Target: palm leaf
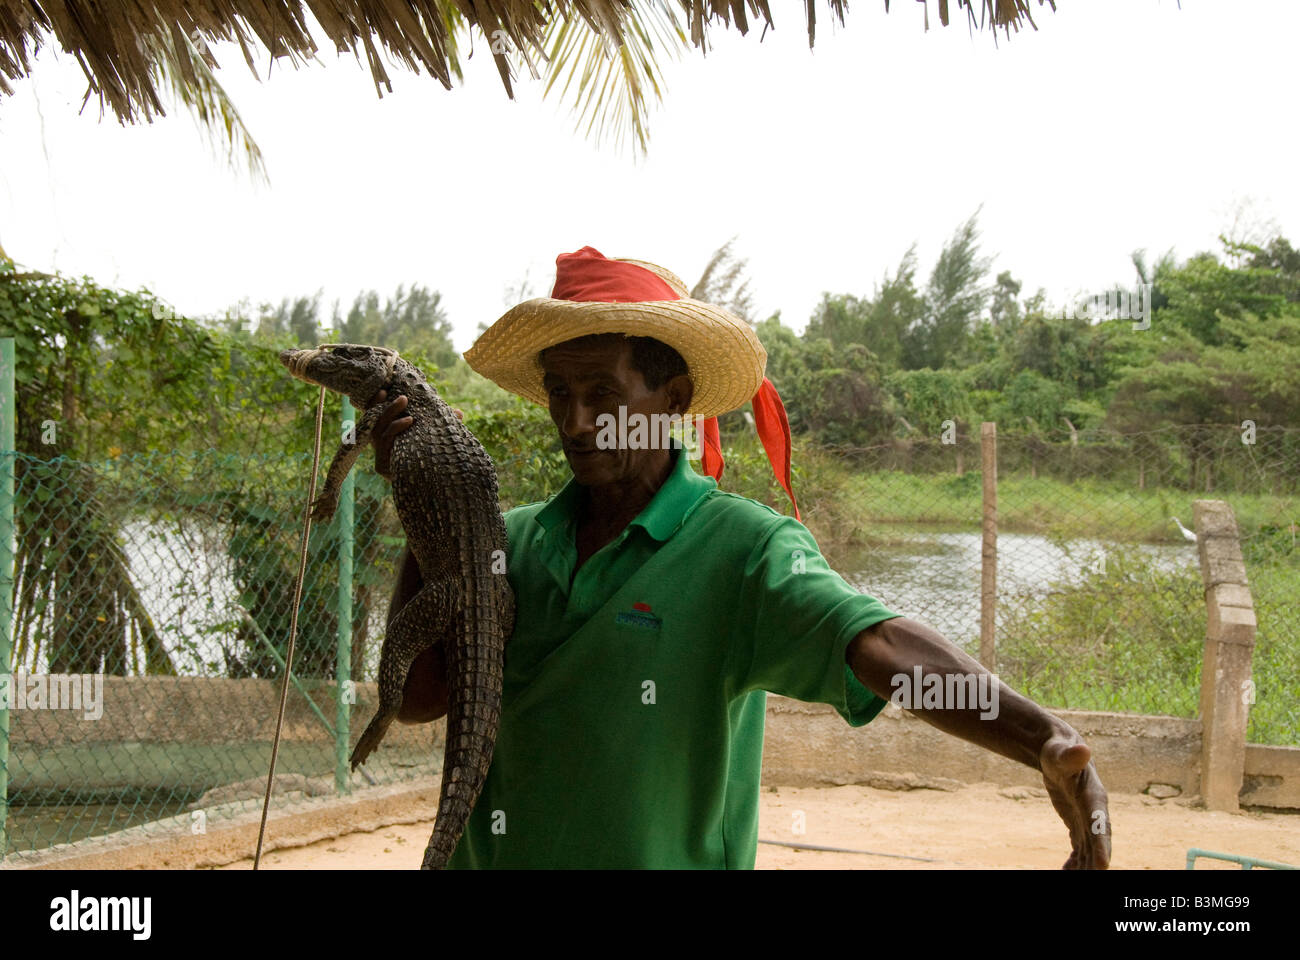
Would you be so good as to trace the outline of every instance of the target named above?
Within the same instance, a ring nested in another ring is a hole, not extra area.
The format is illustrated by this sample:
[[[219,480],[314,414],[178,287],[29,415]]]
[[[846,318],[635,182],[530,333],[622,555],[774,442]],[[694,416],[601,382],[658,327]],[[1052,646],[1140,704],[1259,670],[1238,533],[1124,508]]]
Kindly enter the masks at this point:
[[[233,102],[210,69],[217,64],[203,46],[202,53],[192,40],[178,29],[168,33],[141,39],[153,55],[151,62],[160,86],[170,87],[175,98],[189,109],[204,132],[225,152],[227,161],[233,166],[241,152],[251,176],[269,184],[263,156],[258,145],[245,125]]]
[[[656,100],[662,101],[663,75],[658,60],[659,53],[675,54],[688,46],[687,36],[672,9],[665,3],[656,3],[628,12],[622,43],[612,50],[606,37],[586,29],[569,17],[552,19],[541,44],[548,50],[544,97],[549,95],[561,79],[565,80],[558,96],[564,101],[573,89],[571,107],[577,114],[575,132],[586,122],[586,137],[594,131],[597,142],[603,141],[608,131],[612,131],[616,148],[620,148],[629,132],[635,137],[637,148],[644,154],[648,143],[646,91],[647,83]]]

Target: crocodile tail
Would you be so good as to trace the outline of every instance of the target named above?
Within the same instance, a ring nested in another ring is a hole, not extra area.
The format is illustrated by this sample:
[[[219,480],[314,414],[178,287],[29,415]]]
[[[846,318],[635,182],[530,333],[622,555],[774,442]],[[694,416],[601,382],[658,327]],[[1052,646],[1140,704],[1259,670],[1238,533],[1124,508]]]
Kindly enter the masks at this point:
[[[434,829],[424,857],[422,869],[442,869],[458,843],[481,791],[491,762],[500,716],[505,638],[510,626],[502,622],[502,610],[495,589],[467,590],[465,624],[446,649],[449,690],[447,741],[438,810]]]

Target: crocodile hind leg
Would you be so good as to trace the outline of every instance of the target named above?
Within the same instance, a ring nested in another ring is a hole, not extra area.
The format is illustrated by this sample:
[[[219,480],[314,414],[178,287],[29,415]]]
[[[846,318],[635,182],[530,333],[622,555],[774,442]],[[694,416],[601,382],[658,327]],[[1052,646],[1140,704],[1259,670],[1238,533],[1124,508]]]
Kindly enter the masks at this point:
[[[378,675],[379,706],[376,714],[359,739],[350,759],[352,770],[365,761],[379,744],[401,708],[406,678],[412,663],[422,652],[441,640],[449,624],[459,616],[461,585],[452,581],[435,581],[424,585],[400,611],[389,625],[382,647]]]

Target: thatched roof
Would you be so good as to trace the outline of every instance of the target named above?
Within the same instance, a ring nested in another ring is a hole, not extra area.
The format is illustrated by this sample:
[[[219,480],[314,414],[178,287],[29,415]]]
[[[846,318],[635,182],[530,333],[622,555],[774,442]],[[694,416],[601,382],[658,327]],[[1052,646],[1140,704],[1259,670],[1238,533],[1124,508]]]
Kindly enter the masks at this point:
[[[236,41],[253,70],[255,47],[296,64],[313,58],[319,48],[308,29],[303,0],[0,0],[0,93],[13,94],[7,81],[28,76],[33,55],[53,37],[62,49],[76,57],[89,81],[87,99],[94,94],[124,122],[163,113],[158,94],[163,57],[190,79],[195,69],[188,56],[175,56],[188,48],[210,68],[219,66],[206,47],[213,41]],[[459,74],[455,33],[466,23],[481,30],[485,47],[501,49],[504,38],[530,65],[545,57],[540,44],[553,18],[578,18],[617,46],[630,22],[631,0],[337,0],[307,0],[306,4],[337,51],[364,55],[378,88],[391,88],[380,47],[395,61],[418,73],[422,69],[450,88],[452,74]],[[714,21],[747,33],[751,20],[773,26],[768,0],[677,0],[695,46],[707,49],[707,30]],[[958,10],[966,9],[972,27],[1017,28],[1031,20],[1027,0],[954,0]],[[511,66],[505,55],[492,51],[507,92],[511,93]],[[816,0],[805,0],[805,19],[811,46],[814,37]],[[825,0],[833,16],[842,23],[848,0]],[[948,24],[950,0],[936,0],[940,22]]]

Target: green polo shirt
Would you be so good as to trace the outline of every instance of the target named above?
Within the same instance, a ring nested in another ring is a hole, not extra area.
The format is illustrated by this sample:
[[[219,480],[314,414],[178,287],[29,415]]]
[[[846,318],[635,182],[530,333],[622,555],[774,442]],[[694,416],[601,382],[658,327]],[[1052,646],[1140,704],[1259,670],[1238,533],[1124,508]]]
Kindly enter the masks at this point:
[[[830,570],[805,526],[755,501],[719,490],[713,479],[697,474],[678,449],[670,476],[635,521],[576,570],[575,514],[583,492],[574,480],[547,502],[519,506],[505,515],[509,544],[506,570],[518,604],[514,632],[507,645],[501,720],[490,775],[449,865],[453,868],[752,868],[755,863],[766,692],[832,705],[853,727],[868,723],[887,703],[860,684],[845,663],[846,646],[861,630],[896,615]]]

